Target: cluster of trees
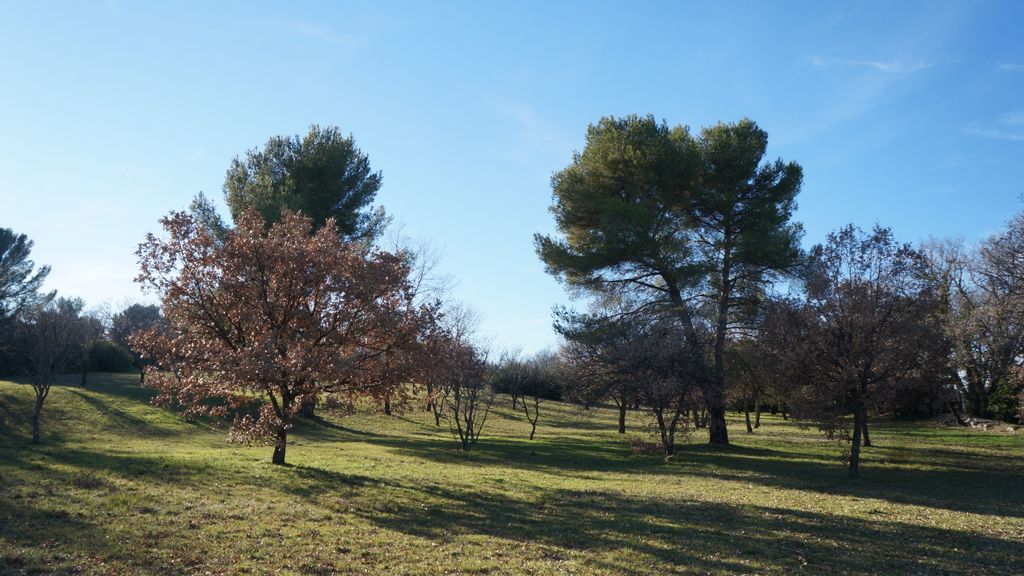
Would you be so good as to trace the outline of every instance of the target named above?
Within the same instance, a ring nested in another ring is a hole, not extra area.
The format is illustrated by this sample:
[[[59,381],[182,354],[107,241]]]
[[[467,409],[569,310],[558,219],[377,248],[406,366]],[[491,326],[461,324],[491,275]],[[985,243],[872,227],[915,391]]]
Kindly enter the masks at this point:
[[[380,240],[389,218],[373,202],[382,182],[350,135],[313,125],[304,137],[277,137],[231,162],[222,190],[232,218],[229,224],[201,192],[187,209],[161,219],[162,235],[149,234],[137,250],[142,287],[160,299],[160,306],[133,305],[115,315],[84,312],[84,302],[39,292],[49,270],[30,261],[31,240],[0,228],[0,371],[26,374],[36,392],[33,436],[37,442],[39,415],[56,373],[93,370],[140,369],[145,384],[157,390],[156,401],[187,414],[230,418],[232,440],[273,444],[273,463],[285,463],[288,433],[297,417],[315,417],[316,409],[348,410],[358,402],[376,402],[387,415],[423,397],[438,426],[447,426],[462,451],[479,441],[497,394],[507,394],[536,434],[544,400],[570,400],[587,406],[608,402],[619,408],[618,431],[625,434],[629,410],[648,412],[666,456],[673,455],[678,434],[707,428],[710,443],[728,445],[727,409],[744,412],[748,434],[759,428],[762,409],[796,416],[850,442],[850,475],[858,475],[860,446],[870,446],[869,417],[880,414],[919,416],[948,410],[957,416],[1024,419],[1024,214],[974,249],[950,240],[916,247],[897,242],[889,229],[844,227],[807,252],[801,250],[802,226],[792,220],[803,176],[799,164],[766,159],[768,135],[750,120],[704,128],[697,133],[647,117],[605,118],[588,129],[586,147],[552,178],[556,236],[536,235],[535,247],[548,271],[589,302],[588,310],[556,309],[555,327],[565,340],[560,350],[529,356],[493,353],[475,334],[476,319],[431,278],[431,256],[401,240],[387,250]]]
[[[553,212],[560,237],[536,235],[536,249],[550,272],[575,290],[594,296],[595,303],[609,319],[641,316],[658,320],[653,341],[669,338],[677,343],[673,365],[692,363],[657,385],[674,389],[658,394],[673,398],[670,422],[677,422],[685,409],[678,400],[696,388],[706,409],[710,442],[723,445],[730,443],[726,423],[726,346],[729,334],[749,317],[772,280],[798,264],[801,227],[790,220],[802,179],[802,170],[796,163],[764,162],[768,135],[752,121],[715,125],[694,135],[684,126],[671,128],[651,117],[630,116],[622,118],[605,118],[588,129],[585,148],[568,167],[553,176]],[[593,323],[587,318],[566,318],[560,329],[570,340],[587,341],[578,335]]]
[[[32,417],[32,437],[34,444],[40,441],[40,425],[42,409],[57,374],[71,372],[81,373],[80,386],[87,387],[89,371],[120,372],[141,368],[141,360],[128,349],[128,337],[135,329],[160,322],[160,313],[158,307],[135,304],[113,315],[103,310],[87,311],[83,299],[57,296],[56,292],[42,293],[40,289],[51,269],[47,266],[37,267],[30,258],[33,242],[25,235],[0,227],[0,376],[21,376],[26,378],[36,393]]]
[[[389,250],[381,247],[380,235],[388,220],[381,208],[371,206],[382,177],[371,170],[366,156],[336,128],[312,127],[306,137],[272,137],[261,150],[253,150],[230,164],[223,192],[232,216],[231,225],[222,220],[210,201],[200,193],[187,211],[175,212],[161,220],[164,235],[149,234],[138,250],[143,288],[159,297],[166,322],[131,335],[131,346],[149,363],[146,382],[157,389],[156,403],[181,409],[188,417],[207,415],[232,418],[231,439],[244,442],[268,441],[274,445],[272,463],[285,464],[288,433],[298,417],[314,415],[317,405],[329,410],[349,410],[358,402],[376,402],[386,414],[408,407],[420,388],[438,426],[447,425],[461,450],[470,450],[479,439],[494,400],[499,375],[508,375],[516,364],[503,357],[496,360],[475,334],[473,315],[454,302],[430,278],[430,255],[402,245]],[[530,418],[535,427],[540,401],[536,401]]]
[[[712,126],[695,135],[682,126],[672,128],[649,117],[606,118],[589,128],[585,149],[551,179],[558,236],[535,236],[536,248],[548,271],[590,302],[589,311],[556,310],[556,327],[566,340],[562,355],[572,374],[568,395],[582,402],[612,401],[620,409],[619,432],[625,432],[626,410],[641,407],[650,412],[668,457],[680,426],[708,427],[710,443],[728,444],[725,409],[745,411],[747,432],[754,433],[763,408],[815,422],[828,434],[850,441],[849,474],[858,475],[860,446],[869,446],[868,414],[929,415],[944,409],[976,416],[1021,419],[1022,367],[1024,215],[1013,219],[1004,230],[970,251],[958,242],[933,242],[919,248],[897,242],[890,229],[845,226],[806,253],[799,246],[803,228],[791,220],[802,172],[797,164],[765,160],[768,135],[750,120]]]

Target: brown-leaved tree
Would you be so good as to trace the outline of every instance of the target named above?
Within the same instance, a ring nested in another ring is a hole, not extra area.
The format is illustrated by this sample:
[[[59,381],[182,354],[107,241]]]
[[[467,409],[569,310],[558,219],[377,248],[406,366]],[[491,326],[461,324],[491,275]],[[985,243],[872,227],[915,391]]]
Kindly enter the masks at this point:
[[[284,464],[288,430],[303,403],[324,401],[350,403],[359,396],[384,397],[406,393],[404,383],[421,355],[411,353],[424,326],[433,321],[433,306],[417,306],[409,279],[409,262],[400,255],[366,249],[342,240],[331,219],[314,232],[311,218],[285,211],[280,221],[267,228],[256,210],[248,210],[237,219],[236,227],[218,239],[189,213],[175,212],[161,220],[167,236],[148,235],[137,251],[142,271],[136,280],[160,296],[166,327],[144,330],[132,336],[132,346],[151,363],[146,381],[158,389],[157,403],[181,407],[187,415],[234,416],[230,438],[245,442],[273,438],[273,464]]]

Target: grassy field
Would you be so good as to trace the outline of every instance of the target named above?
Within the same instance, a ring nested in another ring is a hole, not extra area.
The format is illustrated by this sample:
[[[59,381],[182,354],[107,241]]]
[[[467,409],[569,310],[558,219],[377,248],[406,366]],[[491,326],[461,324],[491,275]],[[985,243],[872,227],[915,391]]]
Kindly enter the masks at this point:
[[[739,419],[732,422],[733,447],[709,448],[700,430],[670,463],[656,456],[634,455],[615,429],[612,412],[545,403],[536,441],[527,441],[528,425],[502,402],[474,453],[458,453],[448,431],[436,429],[427,414],[418,410],[392,417],[370,413],[303,423],[292,437],[286,468],[270,465],[270,448],[227,445],[225,430],[185,422],[173,413],[147,405],[148,393],[134,385],[134,376],[95,375],[90,389],[56,386],[45,405],[42,446],[29,444],[30,388],[0,381],[0,574],[677,574],[1024,574],[1024,437],[905,423],[876,424],[872,432],[877,447],[865,449],[862,480],[847,480],[836,443],[770,416],[756,435],[743,434]],[[631,419],[635,438],[644,422]]]

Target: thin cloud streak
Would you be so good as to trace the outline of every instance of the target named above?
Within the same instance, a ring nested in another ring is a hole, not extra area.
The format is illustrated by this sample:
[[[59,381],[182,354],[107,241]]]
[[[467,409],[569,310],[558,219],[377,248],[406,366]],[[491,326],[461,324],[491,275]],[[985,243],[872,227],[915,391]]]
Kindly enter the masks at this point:
[[[812,55],[809,59],[810,64],[816,68],[826,69],[831,68],[865,68],[888,74],[908,74],[933,68],[939,65],[939,61],[894,59],[889,61],[833,58]]]
[[[1024,142],[1024,131],[1014,131],[996,127],[984,127],[978,122],[973,122],[965,128],[964,133],[969,136],[977,138],[989,139],[1016,142]]]

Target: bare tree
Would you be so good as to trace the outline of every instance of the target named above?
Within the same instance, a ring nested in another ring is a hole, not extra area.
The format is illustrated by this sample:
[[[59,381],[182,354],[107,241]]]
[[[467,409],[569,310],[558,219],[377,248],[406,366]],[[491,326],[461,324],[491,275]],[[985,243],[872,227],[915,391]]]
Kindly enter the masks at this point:
[[[599,377],[606,382],[630,381],[633,388],[632,398],[649,409],[655,421],[665,457],[673,456],[676,435],[681,426],[686,426],[686,416],[694,405],[694,390],[707,375],[702,360],[707,351],[707,347],[693,348],[683,327],[673,317],[656,314],[632,313],[609,315],[586,315],[562,311],[556,328],[575,348],[574,355],[578,364],[581,358],[601,372]],[[624,428],[623,418],[624,410],[620,410],[620,430]]]
[[[470,451],[477,442],[487,420],[496,395],[489,382],[496,368],[489,362],[487,348],[474,341],[474,333],[479,321],[477,314],[464,307],[453,306],[443,314],[442,324],[436,332],[426,337],[423,351],[432,361],[419,375],[419,381],[428,386],[434,406],[436,422],[445,421],[462,451]]]
[[[40,440],[40,424],[42,409],[56,375],[66,371],[81,359],[81,353],[88,328],[82,317],[83,302],[79,299],[61,298],[55,301],[30,308],[20,326],[20,347],[29,381],[35,393],[35,400],[32,421],[32,442],[38,444]]]
[[[1024,353],[1024,213],[1013,218],[1003,230],[987,239],[973,251],[957,241],[931,242],[925,247],[929,256],[930,273],[935,280],[941,304],[941,317],[945,334],[951,345],[950,370],[957,392],[968,412],[976,417],[1014,418],[1017,393],[1024,391],[1013,377],[1013,369],[1021,364]]]
[[[934,291],[928,280],[926,260],[923,253],[894,240],[891,230],[877,226],[867,233],[851,225],[830,234],[826,243],[812,249],[806,297],[797,331],[806,342],[808,355],[803,363],[809,372],[797,397],[802,414],[819,422],[820,427],[831,435],[847,436],[845,415],[853,414],[853,424],[849,462],[849,476],[858,477],[861,441],[867,445],[867,419],[869,406],[883,403],[901,386],[916,380],[939,381],[933,369],[942,362],[942,343],[939,330],[933,323],[935,306]]]

